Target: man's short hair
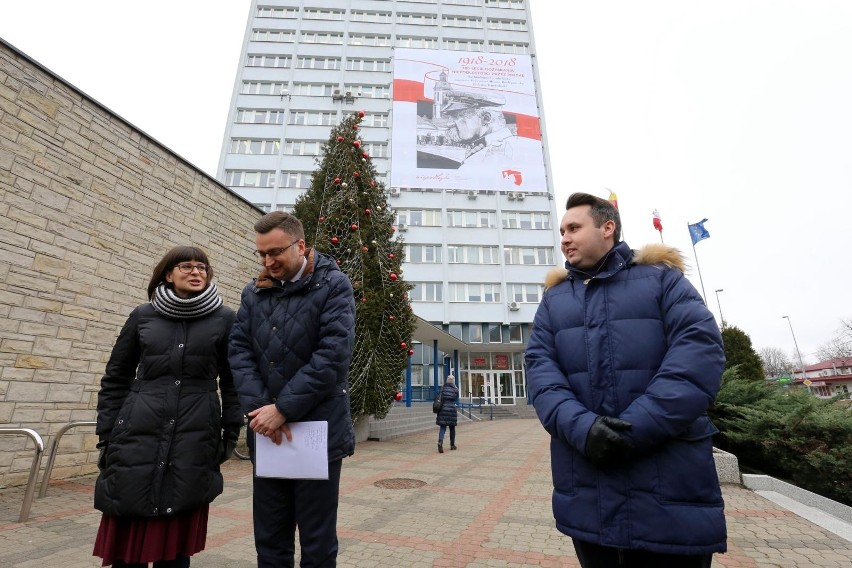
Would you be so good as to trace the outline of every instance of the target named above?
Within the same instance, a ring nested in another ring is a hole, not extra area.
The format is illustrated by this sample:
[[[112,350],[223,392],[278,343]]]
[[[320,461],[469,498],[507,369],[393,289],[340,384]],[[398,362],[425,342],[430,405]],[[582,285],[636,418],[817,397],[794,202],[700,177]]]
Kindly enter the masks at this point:
[[[292,214],[281,211],[276,211],[265,214],[257,221],[254,226],[255,231],[260,234],[265,234],[277,228],[281,229],[286,233],[300,239],[305,239],[305,235],[303,226],[300,220]]]
[[[590,205],[590,215],[594,222],[596,229],[606,222],[611,220],[615,222],[614,242],[618,244],[621,240],[621,222],[619,212],[612,203],[607,200],[585,193],[577,193],[570,194],[566,204],[566,210],[576,207],[586,205]]]

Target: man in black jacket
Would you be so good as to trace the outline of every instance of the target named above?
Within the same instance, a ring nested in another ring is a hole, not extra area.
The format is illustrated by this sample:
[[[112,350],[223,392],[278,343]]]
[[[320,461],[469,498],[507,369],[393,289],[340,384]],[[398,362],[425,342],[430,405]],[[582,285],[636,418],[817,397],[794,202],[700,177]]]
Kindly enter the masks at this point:
[[[276,445],[291,440],[290,422],[324,420],[328,422],[328,480],[303,480],[254,477],[253,513],[255,541],[259,568],[294,567],[295,529],[299,529],[302,567],[335,567],[338,548],[336,524],[342,458],[353,454],[355,441],[349,407],[348,371],[353,351],[355,306],[350,280],[328,256],[306,247],[303,226],[297,218],[285,212],[271,212],[255,223],[257,255],[263,266],[260,275],[243,289],[240,306],[230,339],[229,359],[242,406],[250,420],[249,426],[253,434],[269,437]],[[253,459],[255,446],[250,435]]]

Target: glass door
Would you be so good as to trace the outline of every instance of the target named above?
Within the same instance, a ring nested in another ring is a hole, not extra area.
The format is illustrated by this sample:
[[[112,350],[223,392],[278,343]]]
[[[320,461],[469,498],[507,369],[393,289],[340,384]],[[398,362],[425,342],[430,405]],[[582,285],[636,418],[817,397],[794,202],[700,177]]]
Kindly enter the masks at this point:
[[[513,372],[490,372],[489,376],[492,392],[494,397],[493,402],[496,404],[515,404],[514,391],[515,392]]]

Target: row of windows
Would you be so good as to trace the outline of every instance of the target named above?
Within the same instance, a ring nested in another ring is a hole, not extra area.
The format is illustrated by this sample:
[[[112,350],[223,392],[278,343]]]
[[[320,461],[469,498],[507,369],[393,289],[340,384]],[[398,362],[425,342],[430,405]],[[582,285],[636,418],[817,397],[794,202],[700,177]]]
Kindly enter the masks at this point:
[[[496,211],[447,210],[446,227],[466,227],[497,228]],[[508,211],[502,214],[502,228],[539,229],[551,229],[550,216],[548,212],[530,212]],[[396,216],[397,224],[416,226],[442,226],[441,211],[437,209],[414,210],[410,209],[396,209]]]
[[[274,188],[276,183],[276,171],[271,171],[226,170],[225,175],[225,185],[232,187],[257,188]],[[296,188],[305,189],[310,187],[313,172],[293,172],[283,171],[280,173],[281,179],[281,183],[280,187],[287,188]],[[383,183],[387,174],[377,174],[374,179],[378,183]],[[256,204],[255,205],[261,206],[264,204]]]
[[[501,283],[452,283],[447,284],[447,298],[449,302],[502,303]],[[527,283],[506,283],[506,292],[509,301],[528,303],[539,303],[545,287],[541,284]],[[443,284],[439,282],[413,282],[414,287],[409,293],[410,301],[427,302],[443,302]]]
[[[274,18],[298,18],[299,8],[295,7],[281,7],[257,6],[257,17]],[[310,8],[305,7],[303,15],[303,19],[313,19],[336,20],[341,21],[345,19],[345,10]],[[388,12],[367,12],[351,10],[350,19],[354,21],[385,23],[391,21],[392,14]],[[484,6],[494,8],[502,8],[524,10],[524,0],[484,0]],[[443,4],[481,7],[483,6],[483,0],[444,0]],[[418,23],[410,21],[407,17],[430,17],[434,19],[435,15],[397,13],[398,23]],[[437,0],[401,0],[412,2],[438,4]]]
[[[463,337],[463,325],[459,323],[449,324],[447,333],[461,340],[466,340],[470,343],[483,343],[486,338],[488,343],[503,343],[503,326],[498,323],[472,324],[468,326],[468,333],[467,338]],[[507,327],[508,343],[523,343],[521,324],[509,324]]]
[[[277,95],[282,96],[286,94],[301,96],[331,96],[340,89],[338,85],[315,83],[294,83],[291,90],[287,90],[288,84],[284,82],[256,81],[243,81],[240,93],[248,95]],[[358,97],[381,98],[390,98],[390,85],[364,85],[346,84],[345,91],[352,93],[356,93]]]
[[[499,246],[446,245],[448,263],[498,264]],[[554,264],[553,248],[541,247],[531,247],[503,246],[503,260],[506,265],[545,265],[550,266]],[[438,264],[442,263],[442,245],[406,244],[405,249],[405,262],[416,263],[431,263]]]
[[[436,49],[440,47],[451,50],[480,50],[484,48],[484,42],[480,40],[458,39],[447,38],[440,40],[434,37],[406,36],[398,36],[394,42],[390,35],[367,34],[356,34],[350,33],[348,44],[353,46],[398,47],[430,49]],[[292,43],[296,41],[296,32],[292,30],[254,29],[251,36],[252,41]],[[344,45],[344,37],[342,33],[302,31],[301,36],[301,43],[310,44]],[[491,41],[488,45],[492,51],[502,53],[528,53],[528,47],[527,43],[499,42]]]
[[[338,125],[338,116],[336,111],[316,111],[290,110],[287,120],[287,124],[294,125],[333,126]],[[285,118],[285,112],[273,109],[238,109],[236,117],[236,123],[263,124],[270,124],[283,125]],[[368,127],[387,127],[389,123],[389,113],[370,113],[364,115],[361,125]]]
[[[280,139],[232,139],[228,151],[233,154],[254,155],[277,155],[280,149],[284,155],[297,155],[316,156],[320,155],[324,141],[314,140],[286,140],[282,147]],[[362,144],[361,148],[372,157],[386,158],[389,154],[389,145],[385,143],[370,142]]]

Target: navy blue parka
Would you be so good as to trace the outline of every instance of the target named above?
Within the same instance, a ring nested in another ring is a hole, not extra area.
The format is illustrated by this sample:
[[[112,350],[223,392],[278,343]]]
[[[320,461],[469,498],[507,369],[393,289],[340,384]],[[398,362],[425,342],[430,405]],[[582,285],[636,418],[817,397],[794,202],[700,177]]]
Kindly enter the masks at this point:
[[[720,387],[724,356],[719,328],[697,292],[684,276],[681,253],[664,245],[651,245],[636,253],[622,242],[610,250],[599,273],[591,277],[566,263],[567,271],[558,269],[549,275],[549,286],[537,311],[525,356],[530,395],[540,421],[552,437],[553,510],[558,530],[572,537],[599,545],[672,554],[703,554],[726,551],[726,531],[722,499],[712,453],[712,437],[717,431],[705,413]],[[625,434],[635,445],[638,453],[615,466],[599,469],[586,459],[585,446],[590,427],[598,416],[617,417],[633,425]]]
[[[282,283],[264,273],[244,288],[236,320],[230,336],[229,361],[242,408],[246,413],[271,403],[275,404],[288,422],[328,420],[328,459],[333,462],[354,453],[355,437],[350,413],[348,372],[353,350],[355,307],[352,287],[349,279],[327,255],[311,250],[306,253],[308,265],[299,281]]]

